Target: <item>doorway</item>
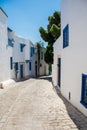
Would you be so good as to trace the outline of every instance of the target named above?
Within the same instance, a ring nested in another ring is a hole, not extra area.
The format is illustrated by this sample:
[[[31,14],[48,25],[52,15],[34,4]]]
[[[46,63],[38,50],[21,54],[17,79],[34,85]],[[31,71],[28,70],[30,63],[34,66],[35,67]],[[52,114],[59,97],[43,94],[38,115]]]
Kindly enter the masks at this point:
[[[20,78],[23,78],[23,65],[24,64],[20,65]]]
[[[37,77],[37,61],[35,61],[35,77]]]
[[[61,83],[61,58],[58,58],[58,85],[60,89]]]

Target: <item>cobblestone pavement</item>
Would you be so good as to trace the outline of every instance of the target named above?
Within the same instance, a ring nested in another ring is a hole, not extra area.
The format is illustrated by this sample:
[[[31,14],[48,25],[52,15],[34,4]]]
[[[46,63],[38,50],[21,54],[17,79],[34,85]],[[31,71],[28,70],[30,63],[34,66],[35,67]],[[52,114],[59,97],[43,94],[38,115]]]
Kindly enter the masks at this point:
[[[24,81],[20,82],[6,90],[0,90],[4,92],[0,93],[0,130],[87,130],[87,118],[81,113],[76,109],[59,94],[59,95],[56,94],[51,83],[51,81],[50,77],[44,77],[37,79],[32,79],[34,78]]]

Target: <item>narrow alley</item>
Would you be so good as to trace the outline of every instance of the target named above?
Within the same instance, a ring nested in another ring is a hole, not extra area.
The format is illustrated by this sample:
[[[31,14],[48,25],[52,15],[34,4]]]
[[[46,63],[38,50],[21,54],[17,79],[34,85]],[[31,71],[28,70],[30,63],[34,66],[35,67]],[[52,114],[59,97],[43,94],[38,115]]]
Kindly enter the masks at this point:
[[[1,93],[0,91],[0,130],[87,130],[87,118],[75,108],[67,101],[66,101],[64,97],[61,96],[61,94],[56,94],[51,82],[51,77],[43,77],[36,79],[32,78],[28,80],[19,82],[15,85],[12,86],[7,89],[0,89]]]

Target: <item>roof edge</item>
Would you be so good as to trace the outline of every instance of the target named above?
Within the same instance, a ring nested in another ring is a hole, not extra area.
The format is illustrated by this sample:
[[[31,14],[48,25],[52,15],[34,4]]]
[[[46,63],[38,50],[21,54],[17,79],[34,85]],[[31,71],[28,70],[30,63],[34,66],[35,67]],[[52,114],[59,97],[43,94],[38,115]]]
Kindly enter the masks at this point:
[[[6,17],[8,17],[4,10],[0,7],[0,10],[4,13]]]
[[[13,30],[12,29],[8,27],[8,29],[7,27],[8,31],[12,32]]]

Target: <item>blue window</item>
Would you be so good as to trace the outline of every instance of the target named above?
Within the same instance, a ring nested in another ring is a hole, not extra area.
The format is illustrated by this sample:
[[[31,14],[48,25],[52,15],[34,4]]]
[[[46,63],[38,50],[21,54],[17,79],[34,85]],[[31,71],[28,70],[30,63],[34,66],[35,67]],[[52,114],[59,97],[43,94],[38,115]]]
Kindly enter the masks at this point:
[[[32,55],[35,54],[35,50],[34,47],[30,47],[30,57],[34,56]]]
[[[15,65],[15,69],[18,70],[18,62],[16,62]]]
[[[69,25],[67,24],[65,28],[63,30],[63,48],[67,47],[68,45],[69,47]]]
[[[31,62],[29,62],[29,69],[31,72]]]
[[[8,46],[13,47],[15,45],[12,43],[13,39],[8,39]]]
[[[24,47],[20,46],[20,52],[23,52],[23,48]]]
[[[14,58],[10,57],[10,68],[12,71],[13,67],[13,59]]]
[[[25,44],[21,43],[20,46],[20,52],[23,52],[23,48],[25,47]]]
[[[43,52],[41,52],[41,58],[43,61]]]
[[[82,89],[81,98],[81,102],[87,109],[87,75],[83,74],[82,75]]]
[[[25,60],[26,63],[29,63],[29,60]]]

